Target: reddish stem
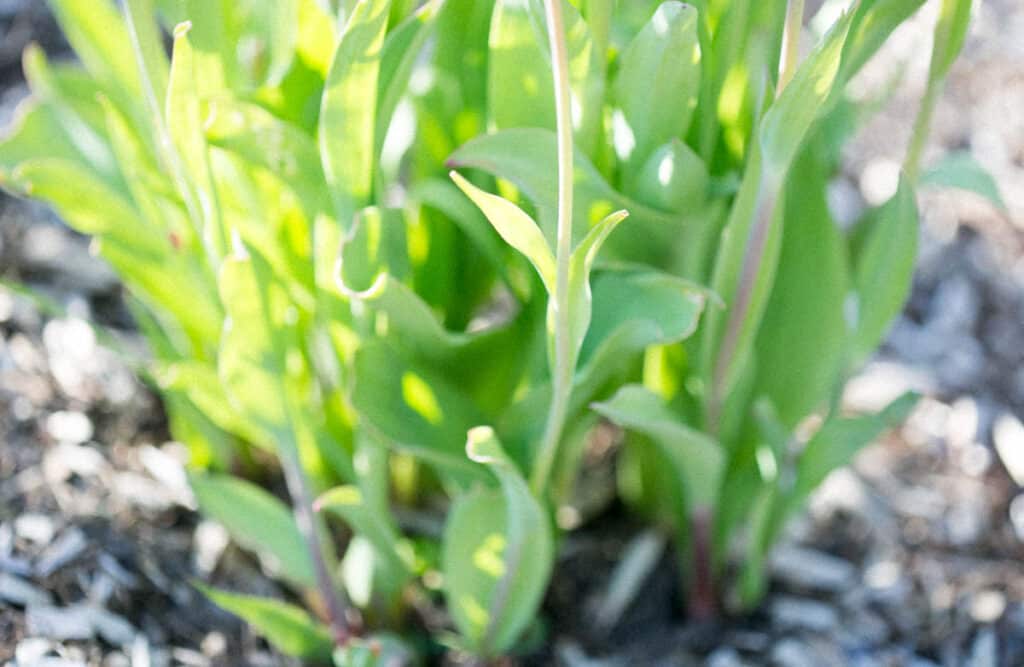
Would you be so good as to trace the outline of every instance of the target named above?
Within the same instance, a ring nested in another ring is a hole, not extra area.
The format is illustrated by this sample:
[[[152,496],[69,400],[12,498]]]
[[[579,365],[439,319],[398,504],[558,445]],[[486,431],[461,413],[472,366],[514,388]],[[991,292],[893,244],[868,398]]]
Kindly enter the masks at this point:
[[[691,619],[697,621],[708,621],[717,614],[717,603],[711,550],[711,512],[709,508],[702,507],[694,510],[690,518],[692,542],[692,576],[689,589],[688,610]]]

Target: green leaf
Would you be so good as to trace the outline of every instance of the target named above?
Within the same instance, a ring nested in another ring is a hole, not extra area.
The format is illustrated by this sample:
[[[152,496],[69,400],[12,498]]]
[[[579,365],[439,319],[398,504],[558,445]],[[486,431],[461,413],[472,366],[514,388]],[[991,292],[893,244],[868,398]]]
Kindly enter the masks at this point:
[[[162,119],[163,110],[158,101],[164,94],[168,87],[170,63],[163,48],[162,37],[155,13],[153,0],[125,0],[124,7],[131,44],[135,57],[136,66],[141,73],[142,93],[146,100],[146,105],[151,113],[156,113]]]
[[[495,130],[529,127],[555,130],[553,85],[543,4],[537,0],[503,0],[495,4],[489,36],[488,88],[487,95],[489,124]],[[567,45],[570,89],[574,98],[579,101],[573,121],[575,140],[585,154],[593,155],[596,150],[601,120],[601,104],[604,92],[603,61],[593,47],[588,26],[575,6],[567,0],[561,0]]]
[[[289,346],[285,339],[287,311],[292,307],[282,287],[270,278],[270,269],[262,259],[250,252],[250,257],[231,256],[222,263],[219,281],[221,300],[225,307],[227,317],[221,338],[219,360],[219,375],[229,397],[241,415],[263,434],[263,440],[274,442],[291,437],[288,411],[283,399],[285,378],[287,371],[284,357]]]
[[[204,62],[196,57],[189,35],[192,25],[187,23],[176,26],[174,34],[174,42],[169,85],[166,101],[166,112],[168,133],[187,174],[182,177],[186,203],[191,205],[190,215],[201,216],[203,241],[216,265],[228,249],[228,231],[223,227],[213,181],[203,126],[204,121],[197,75]]]
[[[377,98],[379,102],[376,121],[375,140],[375,155],[380,155],[395,110],[401,98],[407,94],[409,81],[417,61],[425,44],[434,32],[436,15],[444,0],[430,0],[388,33],[383,45],[381,55]]]
[[[938,21],[935,30],[931,64],[930,63],[929,80],[935,82],[939,81],[945,78],[961,50],[965,40],[970,19],[972,0],[942,0]]]
[[[279,0],[269,3],[258,0],[243,0],[235,10],[245,16],[245,22],[237,41],[239,56],[248,67],[253,85],[278,86],[292,65],[299,38],[299,15],[298,0]]]
[[[453,221],[486,257],[496,271],[502,275],[506,273],[500,238],[485,216],[469,201],[453,183],[445,179],[427,179],[414,186],[409,193],[411,199],[441,212]]]
[[[79,150],[74,141],[68,135],[59,115],[52,104],[41,104],[37,102],[29,102],[21,109],[10,127],[6,128],[4,136],[0,140],[0,185],[10,189],[17,185],[10,181],[11,176],[10,172],[21,163],[29,159],[50,158],[65,160],[86,165],[90,162]]]
[[[258,429],[253,429],[250,425],[232,406],[220,382],[216,368],[205,362],[192,359],[187,359],[159,366],[156,375],[162,391],[180,392],[212,422],[225,431],[240,437],[258,446],[268,446]]]
[[[572,252],[570,259],[568,291],[569,296],[571,359],[567,362],[571,368],[575,368],[578,354],[590,325],[592,310],[592,296],[590,282],[591,270],[598,253],[608,237],[629,214],[623,210],[611,214],[595,226]],[[553,325],[555,300],[551,299],[549,303],[548,319],[549,327]]]
[[[798,68],[792,79],[763,117],[760,124],[760,141],[766,171],[771,174],[787,170],[812,124],[816,120],[830,96],[836,83],[844,44],[854,13],[849,13],[835,23],[817,47]]]
[[[202,512],[223,525],[234,540],[246,548],[267,556],[271,567],[292,583],[302,587],[313,587],[317,581],[302,536],[291,513],[284,503],[259,487],[230,475],[191,473],[189,481]]]
[[[334,643],[327,628],[301,609],[279,600],[226,592],[195,583],[196,587],[215,604],[243,619],[269,642],[285,654],[321,663],[330,662]]]
[[[42,49],[30,44],[23,56],[23,66],[26,78],[35,97],[51,106],[64,129],[58,136],[65,136],[74,144],[86,166],[120,193],[127,190],[112,153],[101,100],[107,97],[95,80],[78,67],[69,65],[50,66]]]
[[[482,655],[491,656],[508,651],[533,619],[547,585],[554,559],[554,543],[547,517],[539,504],[530,493],[527,484],[489,427],[478,427],[469,431],[466,452],[470,459],[489,467],[500,481],[501,491],[477,490],[457,498],[446,524],[443,542],[442,565],[448,607],[457,626],[466,640]]]
[[[593,304],[591,322],[581,350],[571,396],[570,421],[601,393],[626,381],[636,372],[643,350],[651,345],[662,345],[680,342],[695,332],[707,299],[707,292],[680,278],[667,274],[640,269],[628,270],[621,269],[597,273],[592,282]],[[539,440],[543,422],[535,417],[549,406],[551,385],[542,385],[517,400],[502,417],[498,428],[512,452],[525,452]]]
[[[857,292],[856,326],[853,343],[853,360],[857,361],[871,354],[884,336],[893,320],[900,312],[909,294],[918,244],[918,215],[913,188],[902,178],[897,192],[891,199],[870,214],[868,234],[858,258],[855,273],[855,285]]]
[[[540,226],[550,245],[554,244],[557,219],[557,192],[553,166],[557,164],[555,133],[543,129],[528,128],[507,130],[480,136],[466,143],[451,155],[447,164],[456,167],[474,167],[510,181],[536,206]],[[613,212],[622,209],[629,211],[631,234],[616,235],[608,245],[607,256],[624,261],[635,261],[662,266],[667,264],[675,240],[679,235],[678,221],[672,216],[635,202],[612,188],[583,153],[577,150],[574,160],[573,240],[578,243],[589,231],[591,227]]]
[[[387,517],[374,509],[367,504],[360,489],[354,486],[340,486],[330,490],[319,497],[314,506],[317,511],[326,511],[341,517],[354,532],[366,538],[372,545],[377,555],[386,561],[392,577],[406,579],[411,575],[413,566],[409,549],[402,549],[400,536]]]
[[[345,230],[352,225],[355,211],[369,204],[373,185],[377,97],[381,56],[390,8],[390,0],[360,0],[351,15],[336,49],[323,94],[318,133],[321,159],[326,180],[335,200],[338,221]]]
[[[498,414],[507,407],[517,389],[530,372],[531,355],[544,338],[543,327],[537,326],[544,303],[535,299],[508,322],[470,333],[446,329],[428,304],[410,288],[386,275],[373,289],[357,296],[365,306],[379,314],[381,321],[386,323],[386,330],[378,330],[378,336],[458,387],[462,395],[488,414]]]
[[[844,48],[843,59],[839,81],[848,82],[876,52],[894,30],[911,16],[924,4],[924,0],[861,0],[855,9],[855,13]]]
[[[853,418],[833,418],[828,420],[808,442],[799,457],[794,491],[797,502],[801,503],[825,478],[832,471],[850,462],[858,451],[888,429],[897,426],[905,420],[918,401],[919,395],[909,392],[898,398],[878,414]]]
[[[998,185],[992,175],[966,151],[947,154],[935,165],[924,172],[919,181],[920,185],[957,188],[975,193],[986,199],[1002,211],[1007,211],[1007,207],[1000,193]]]
[[[555,284],[555,260],[548,242],[533,219],[514,204],[499,196],[488,193],[473,185],[456,172],[452,171],[451,177],[459,187],[481,210],[504,240],[528,259],[537,271],[549,293],[553,293]]]
[[[638,170],[650,157],[657,147],[684,136],[696,107],[701,71],[697,31],[697,10],[692,6],[671,0],[661,4],[652,17],[621,56],[618,73],[613,88],[615,100],[624,117],[625,127],[614,127],[616,150],[625,162],[627,173]]]
[[[385,274],[400,280],[406,278],[409,273],[405,221],[400,210],[369,207],[357,212],[355,222],[347,237],[343,239],[340,256],[337,266],[339,283],[347,293],[361,292],[372,293]]]
[[[434,466],[451,487],[461,488],[480,475],[475,466],[465,460],[461,444],[467,430],[480,421],[481,414],[463,392],[442,374],[423,364],[419,364],[383,341],[371,341],[361,346],[355,355],[353,366],[355,379],[350,400],[364,421],[402,451],[407,451]]]
[[[785,196],[783,237],[777,272],[754,347],[757,363],[757,378],[754,394],[768,396],[778,413],[780,421],[790,428],[824,402],[836,383],[847,341],[848,328],[844,313],[844,306],[850,283],[845,241],[837,223],[832,219],[826,199],[828,167],[822,159],[822,148],[815,142],[797,158],[792,172],[801,176],[792,181]]]
[[[87,69],[106,86],[115,89],[124,89],[129,95],[136,96],[141,92],[140,83],[126,25],[110,0],[49,0],[50,4],[64,34]]]
[[[156,251],[161,246],[141,233],[140,216],[132,205],[98,178],[95,171],[68,160],[40,158],[23,162],[12,174],[14,182],[30,195],[50,202],[70,225],[84,234],[97,235],[113,233],[139,244],[140,250]]]
[[[210,145],[232,152],[253,167],[262,168],[278,177],[284,186],[292,190],[301,202],[307,219],[313,220],[318,214],[330,212],[330,196],[326,189],[317,146],[314,141],[300,128],[278,118],[261,107],[232,99],[218,99],[211,107],[205,126],[206,138]]]
[[[683,423],[657,395],[640,385],[625,385],[609,401],[591,404],[594,410],[622,427],[650,437],[673,467],[687,497],[687,506],[692,509],[713,507],[724,471],[725,457],[719,444],[711,437]]]
[[[628,192],[634,198],[656,208],[677,213],[693,213],[703,205],[708,193],[709,176],[707,167],[691,148],[680,140],[674,138],[668,143],[657,148],[633,176]]]

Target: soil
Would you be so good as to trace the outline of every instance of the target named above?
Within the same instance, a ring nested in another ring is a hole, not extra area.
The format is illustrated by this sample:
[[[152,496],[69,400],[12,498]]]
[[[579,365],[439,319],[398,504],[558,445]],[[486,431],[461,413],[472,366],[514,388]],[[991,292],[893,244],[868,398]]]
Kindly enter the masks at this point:
[[[863,452],[851,468],[834,473],[791,527],[772,560],[771,592],[756,611],[701,624],[687,621],[672,548],[614,506],[568,537],[541,615],[538,648],[505,664],[589,667],[622,665],[993,666],[1024,666],[1024,492],[1024,424],[1024,115],[1024,6],[1017,0],[987,0],[979,5],[962,60],[955,68],[938,112],[927,163],[951,149],[968,150],[995,175],[1009,210],[1003,213],[971,194],[931,191],[922,193],[922,247],[912,298],[881,353],[849,386],[844,402],[852,409],[870,409],[910,387],[927,394],[906,424]],[[145,348],[127,315],[117,277],[89,253],[87,240],[67,229],[46,208],[0,195],[0,278],[28,284],[58,306],[51,309],[0,286],[0,666],[294,665],[200,595],[189,581],[281,598],[286,595],[250,556],[230,544],[221,528],[198,517],[184,479],[182,446],[172,441],[157,397],[135,379],[126,360],[102,346],[87,322],[100,323],[133,358]],[[868,90],[903,65],[905,81],[848,152],[845,176],[836,182],[833,204],[840,219],[849,218],[890,189],[921,86],[933,1],[893,42],[857,83]],[[59,57],[67,49],[42,1],[0,0],[0,125],[5,125],[24,92],[17,55],[31,39]],[[609,581],[633,573],[638,584],[617,605]],[[450,653],[436,659],[446,664],[467,664],[469,659]]]

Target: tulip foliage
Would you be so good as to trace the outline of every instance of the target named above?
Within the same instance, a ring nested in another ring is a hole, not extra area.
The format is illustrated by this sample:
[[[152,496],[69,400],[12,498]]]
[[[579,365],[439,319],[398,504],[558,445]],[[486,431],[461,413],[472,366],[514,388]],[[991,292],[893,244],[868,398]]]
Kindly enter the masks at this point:
[[[174,436],[191,451],[191,482],[198,504],[305,605],[205,589],[211,600],[243,617],[285,653],[337,666],[414,664],[443,643],[486,658],[516,650],[535,625],[565,529],[564,509],[576,507],[580,464],[596,432],[618,429],[617,492],[630,508],[674,537],[692,614],[711,615],[726,602],[754,606],[765,587],[763,564],[782,528],[826,475],[909,412],[911,395],[872,415],[846,415],[838,398],[844,381],[878,346],[908,294],[919,232],[914,190],[920,182],[957,182],[948,171],[922,169],[921,155],[932,109],[966,34],[970,0],[941,0],[928,82],[901,180],[890,199],[844,230],[833,218],[826,195],[846,144],[871,107],[846,95],[848,82],[925,0],[854,0],[819,34],[804,24],[801,0],[571,0],[123,0],[49,0],[78,62],[52,62],[36,47],[23,56],[32,95],[0,143],[0,183],[13,192],[47,201],[120,274],[151,352],[149,377],[163,398]],[[438,602],[448,611],[445,629],[417,621],[417,609]],[[967,185],[988,182],[976,167],[960,159],[954,164]],[[287,485],[286,501],[257,482],[279,472]]]

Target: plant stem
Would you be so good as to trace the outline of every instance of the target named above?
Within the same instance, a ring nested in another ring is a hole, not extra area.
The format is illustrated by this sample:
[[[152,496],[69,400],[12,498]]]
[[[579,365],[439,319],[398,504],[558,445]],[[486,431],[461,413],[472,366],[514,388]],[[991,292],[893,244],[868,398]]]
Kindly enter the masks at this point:
[[[343,646],[352,638],[353,631],[346,618],[344,605],[335,586],[331,571],[335,564],[335,555],[326,535],[326,528],[314,509],[314,499],[307,476],[302,466],[299,444],[293,439],[283,437],[280,459],[297,526],[302,536],[313,565],[316,580],[336,646]],[[285,396],[285,406],[292,424],[299,424],[290,397]],[[293,431],[298,438],[306,433]]]
[[[922,100],[920,109],[915,119],[912,135],[903,167],[904,172],[910,183],[915,183],[919,175],[921,159],[927,142],[935,106],[943,88],[941,81],[930,78]]]
[[[302,535],[313,563],[314,571],[335,644],[339,646],[344,646],[353,635],[346,620],[343,606],[334,586],[334,581],[330,574],[324,552],[326,546],[321,537],[322,529],[318,518],[313,511],[313,500],[301,464],[292,456],[286,454],[281,457],[287,487],[292,501],[296,523]]]
[[[691,513],[690,524],[692,539],[692,578],[690,582],[688,608],[691,619],[695,621],[707,621],[716,615],[717,605],[711,547],[711,529],[712,517],[710,509],[706,507],[698,507]]]
[[[572,246],[573,176],[573,139],[570,106],[570,90],[567,51],[560,0],[545,0],[555,99],[558,171],[558,197],[556,247],[556,281],[553,300],[554,367],[552,371],[552,401],[540,448],[531,479],[531,488],[538,498],[545,489],[553,467],[568,411],[573,372],[573,355],[570,331],[569,294],[569,270]]]
[[[799,58],[799,41],[803,23],[804,7],[804,0],[788,0],[783,36],[782,51],[780,56],[779,77],[776,95],[780,94],[792,78]]]

